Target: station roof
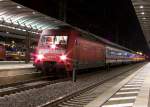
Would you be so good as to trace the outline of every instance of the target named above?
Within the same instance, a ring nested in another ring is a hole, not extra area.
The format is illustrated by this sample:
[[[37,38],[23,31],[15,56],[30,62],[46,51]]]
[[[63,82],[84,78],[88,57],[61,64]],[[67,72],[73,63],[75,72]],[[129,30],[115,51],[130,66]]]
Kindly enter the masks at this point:
[[[61,21],[54,19],[56,18],[49,17],[41,13],[26,7],[14,2],[10,0],[0,0],[0,25],[7,25],[13,27],[19,26],[21,28],[25,28],[35,30],[42,30],[48,28],[52,28],[59,25],[67,25],[67,24]]]
[[[145,37],[149,47],[150,47],[150,0],[132,0],[133,5],[135,9],[136,13],[140,23]]]
[[[105,43],[110,45],[116,47],[130,51],[132,51],[126,48],[111,42],[93,34],[82,30],[78,28],[72,26],[64,22],[48,16],[34,10],[19,4],[10,0],[0,0],[0,26],[4,26],[9,28],[12,29],[23,30],[21,31],[28,30],[37,32],[47,28],[54,28],[58,26],[69,26],[75,28],[77,30],[83,32],[81,33],[85,33],[89,34],[95,38],[96,38],[104,42]]]

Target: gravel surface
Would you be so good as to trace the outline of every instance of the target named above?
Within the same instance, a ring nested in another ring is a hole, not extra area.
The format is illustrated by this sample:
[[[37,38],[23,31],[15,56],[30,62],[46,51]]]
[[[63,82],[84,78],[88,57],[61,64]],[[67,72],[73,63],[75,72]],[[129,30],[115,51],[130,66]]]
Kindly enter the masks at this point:
[[[112,72],[108,72],[96,73],[82,78],[78,78],[77,82],[75,83],[74,83],[71,81],[63,82],[55,84],[45,86],[45,87],[40,88],[36,89],[32,89],[25,91],[19,92],[21,93],[12,94],[8,96],[0,97],[0,107],[35,107],[37,106],[56,99],[75,92],[85,88],[89,86],[90,85],[94,84],[105,79],[124,71],[128,71],[126,70],[132,67],[130,66],[123,66],[125,67],[117,68]]]

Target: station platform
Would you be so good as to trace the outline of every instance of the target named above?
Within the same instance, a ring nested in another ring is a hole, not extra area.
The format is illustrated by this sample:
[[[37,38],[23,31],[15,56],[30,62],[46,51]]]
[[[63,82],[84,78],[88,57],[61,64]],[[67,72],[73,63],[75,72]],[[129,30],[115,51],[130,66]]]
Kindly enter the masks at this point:
[[[34,68],[33,63],[31,62],[27,64],[23,61],[0,61],[0,71],[12,70],[21,69],[30,69]]]
[[[99,95],[98,96],[97,98],[86,105],[83,107],[150,107],[150,63],[148,63],[134,73],[118,83],[111,88],[107,89],[106,91]]]

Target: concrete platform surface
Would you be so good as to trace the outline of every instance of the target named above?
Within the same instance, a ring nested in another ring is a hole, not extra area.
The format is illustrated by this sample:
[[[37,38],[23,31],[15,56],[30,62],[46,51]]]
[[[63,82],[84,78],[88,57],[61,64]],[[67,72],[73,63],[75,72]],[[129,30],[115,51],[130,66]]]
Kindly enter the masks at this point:
[[[122,81],[111,88],[107,90],[102,94],[94,100],[85,106],[83,107],[150,107],[149,103],[150,89],[150,63],[148,63],[140,69],[138,70],[134,73],[126,78]]]
[[[0,71],[9,70],[19,69],[23,69],[34,68],[33,64],[31,63],[33,62],[31,62],[27,64],[23,61],[0,61]]]

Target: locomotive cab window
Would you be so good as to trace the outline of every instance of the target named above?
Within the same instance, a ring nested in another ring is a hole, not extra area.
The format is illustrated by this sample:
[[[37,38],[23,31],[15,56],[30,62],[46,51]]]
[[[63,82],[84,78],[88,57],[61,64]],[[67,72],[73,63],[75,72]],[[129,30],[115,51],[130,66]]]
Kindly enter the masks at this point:
[[[41,38],[40,45],[39,43],[40,47],[49,47],[56,48],[54,47],[59,48],[63,48],[63,49],[67,48],[67,46],[68,36],[48,36],[44,35],[46,36],[43,35]]]

